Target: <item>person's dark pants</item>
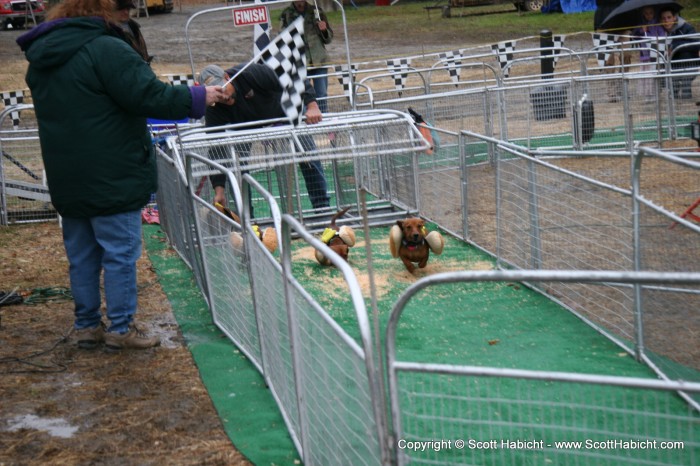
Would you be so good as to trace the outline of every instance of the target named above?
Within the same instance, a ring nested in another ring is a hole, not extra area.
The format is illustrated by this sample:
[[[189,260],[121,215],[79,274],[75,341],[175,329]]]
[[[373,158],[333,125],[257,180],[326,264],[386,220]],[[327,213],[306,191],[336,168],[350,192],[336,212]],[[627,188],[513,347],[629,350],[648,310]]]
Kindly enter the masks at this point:
[[[299,162],[299,164],[306,186],[310,201],[314,209],[329,207],[329,197],[327,193],[327,184],[324,172],[323,167],[320,161]],[[240,162],[241,167],[245,166],[245,160],[249,157],[252,143],[240,143],[234,145],[235,156]],[[316,148],[315,143],[312,137],[307,135],[301,135],[300,141],[305,151],[314,151]],[[220,160],[231,156],[225,151],[220,150],[218,151],[210,151],[209,157],[214,160]],[[210,178],[213,185],[225,186],[225,177],[222,175],[215,175]],[[254,218],[251,188],[248,186],[250,217]],[[244,174],[248,171],[242,170],[241,173]]]
[[[208,155],[210,159],[221,163],[225,166],[234,168],[230,161],[236,157],[240,162],[241,166],[245,165],[245,160],[250,154],[252,143],[239,143],[234,145],[234,150],[235,154],[233,158],[225,146],[217,146],[210,149]],[[213,187],[220,186],[227,186],[227,178],[225,174],[210,175],[210,180]],[[254,212],[252,200],[252,194],[250,186],[248,184],[248,193],[250,213],[250,217],[254,219]],[[237,210],[239,206],[235,205],[233,210]],[[242,170],[241,175],[249,172]],[[232,192],[229,188],[228,193]]]
[[[323,167],[320,161],[311,161],[309,162],[301,162],[299,166],[305,181],[310,201],[314,209],[329,207],[329,197],[327,193],[327,185],[324,173]]]
[[[692,83],[695,78],[694,76],[684,76],[686,77],[673,78],[673,92],[674,98],[685,99],[692,99]]]
[[[327,191],[327,184],[324,172],[323,167],[320,161],[301,162],[299,165],[303,175],[310,201],[314,209],[329,207],[329,197]],[[311,136],[305,135],[301,135],[300,141],[305,151],[312,151],[316,150],[315,142]]]
[[[319,108],[322,113],[327,113],[328,109],[327,95],[328,81],[327,68],[315,68],[307,70],[307,78],[310,78],[312,81]]]
[[[679,63],[672,63],[672,69],[674,73],[687,73],[687,76],[675,77],[672,78],[673,94],[674,98],[679,99],[692,99],[692,83],[700,70],[700,65],[695,61],[686,61]]]

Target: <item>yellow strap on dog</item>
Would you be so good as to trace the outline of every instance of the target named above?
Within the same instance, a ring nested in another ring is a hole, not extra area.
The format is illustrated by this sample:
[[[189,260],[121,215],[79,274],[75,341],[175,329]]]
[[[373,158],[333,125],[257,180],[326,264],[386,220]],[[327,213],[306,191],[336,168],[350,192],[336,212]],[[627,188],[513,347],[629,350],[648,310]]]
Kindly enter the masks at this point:
[[[325,243],[327,244],[333,239],[337,232],[334,230],[330,228],[326,228],[323,232],[321,236],[321,240]]]
[[[259,237],[260,235],[260,229],[258,225],[253,225],[252,228],[255,234]]]
[[[421,226],[421,231],[424,237],[425,236],[427,235],[427,230],[425,226],[423,226],[422,228]]]

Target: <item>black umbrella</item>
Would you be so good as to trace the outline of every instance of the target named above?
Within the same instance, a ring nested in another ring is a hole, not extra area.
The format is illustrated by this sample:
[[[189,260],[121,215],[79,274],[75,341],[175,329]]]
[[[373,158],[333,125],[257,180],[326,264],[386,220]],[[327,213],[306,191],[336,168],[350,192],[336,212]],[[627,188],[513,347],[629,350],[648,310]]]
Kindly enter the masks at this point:
[[[618,29],[616,30],[633,29],[638,27],[643,23],[642,12],[643,8],[649,6],[654,7],[657,12],[663,8],[670,8],[676,13],[682,9],[682,5],[670,0],[628,0],[613,10],[605,19],[599,29],[606,30]]]

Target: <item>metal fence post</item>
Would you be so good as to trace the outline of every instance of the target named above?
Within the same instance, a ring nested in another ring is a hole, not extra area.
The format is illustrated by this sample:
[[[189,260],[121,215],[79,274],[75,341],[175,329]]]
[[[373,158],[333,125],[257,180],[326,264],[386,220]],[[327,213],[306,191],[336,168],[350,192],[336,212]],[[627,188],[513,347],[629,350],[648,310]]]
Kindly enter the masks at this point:
[[[553,45],[552,32],[546,29],[541,31],[540,32],[540,48],[542,49],[541,56],[542,56],[541,63],[541,73],[543,79],[552,79],[554,71]]]

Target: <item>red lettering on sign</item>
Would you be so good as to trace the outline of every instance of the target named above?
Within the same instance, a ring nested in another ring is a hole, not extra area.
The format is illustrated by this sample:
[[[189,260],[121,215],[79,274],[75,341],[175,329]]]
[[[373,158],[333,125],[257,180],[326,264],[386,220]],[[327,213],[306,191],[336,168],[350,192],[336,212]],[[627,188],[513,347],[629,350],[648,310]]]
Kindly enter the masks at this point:
[[[233,18],[235,26],[241,26],[265,23],[269,21],[268,12],[267,8],[264,6],[256,6],[254,7],[237,9],[233,10]]]

